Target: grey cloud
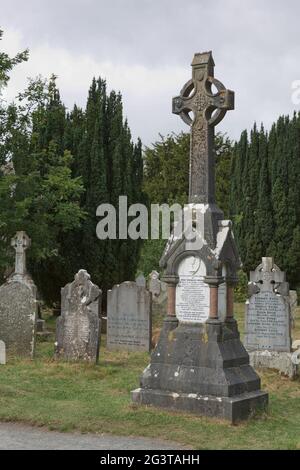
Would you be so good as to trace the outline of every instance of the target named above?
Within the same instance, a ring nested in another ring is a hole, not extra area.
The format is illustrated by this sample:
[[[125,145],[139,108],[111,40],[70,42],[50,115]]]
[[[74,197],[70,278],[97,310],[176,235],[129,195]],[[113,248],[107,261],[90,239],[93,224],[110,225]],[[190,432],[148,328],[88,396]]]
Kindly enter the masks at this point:
[[[75,55],[87,55],[100,63],[104,61],[130,66],[141,65],[149,70],[176,67],[186,70],[186,80],[191,76],[190,63],[194,52],[213,49],[216,64],[215,75],[228,87],[236,91],[236,111],[229,112],[219,128],[237,139],[242,129],[251,127],[254,121],[265,123],[267,127],[282,113],[292,113],[295,107],[291,101],[291,82],[300,78],[299,61],[300,50],[299,31],[300,3],[296,0],[285,2],[278,0],[216,0],[212,2],[200,0],[60,0],[33,0],[21,1],[11,0],[2,7],[1,17],[2,27],[14,28],[21,32],[25,47],[33,48],[46,44],[54,48],[63,48]],[[169,95],[164,88],[164,97],[160,92],[160,83],[156,84],[158,92],[149,94],[144,103],[131,92],[122,88],[122,78],[119,85],[124,94],[125,107],[134,136],[140,135],[146,144],[157,139],[159,132],[165,133],[187,128],[179,122],[179,117],[171,115],[171,97],[181,89],[183,84],[170,77]],[[83,102],[87,89],[83,89],[81,95],[72,96],[64,89],[69,105],[74,101]],[[140,82],[141,87],[148,85]]]

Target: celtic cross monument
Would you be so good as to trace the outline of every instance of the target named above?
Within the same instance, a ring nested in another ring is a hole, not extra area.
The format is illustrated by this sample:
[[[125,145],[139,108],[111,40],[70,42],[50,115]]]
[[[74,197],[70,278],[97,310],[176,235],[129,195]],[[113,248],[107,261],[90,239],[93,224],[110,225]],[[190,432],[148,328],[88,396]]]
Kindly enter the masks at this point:
[[[23,276],[27,273],[26,266],[26,251],[31,245],[31,241],[27,234],[22,231],[16,233],[15,237],[12,238],[11,242],[11,246],[14,248],[16,253],[15,258],[15,272],[14,274],[18,275]]]
[[[214,128],[234,105],[234,93],[224,87],[222,83],[214,78],[214,63],[211,52],[196,53],[192,62],[192,79],[185,84],[179,96],[173,99],[173,113],[178,114],[191,128],[189,180],[189,202],[188,207],[201,223],[192,226],[193,243],[183,231],[181,236],[171,234],[160,262],[165,274],[163,278],[168,287],[168,303],[166,315],[158,343],[152,354],[150,363],[143,373],[140,382],[140,388],[132,392],[132,398],[135,403],[188,411],[194,414],[219,417],[234,422],[245,419],[256,409],[265,407],[269,396],[260,390],[260,379],[249,363],[249,356],[239,338],[237,323],[234,317],[233,290],[237,280],[237,271],[240,261],[232,230],[232,226],[215,203],[214,144]]]
[[[5,342],[8,359],[12,356],[33,357],[35,349],[35,339],[37,316],[37,289],[26,267],[26,251],[31,247],[31,241],[25,231],[18,231],[11,240],[11,246],[15,251],[15,269],[4,284],[0,286],[0,325],[1,339]]]

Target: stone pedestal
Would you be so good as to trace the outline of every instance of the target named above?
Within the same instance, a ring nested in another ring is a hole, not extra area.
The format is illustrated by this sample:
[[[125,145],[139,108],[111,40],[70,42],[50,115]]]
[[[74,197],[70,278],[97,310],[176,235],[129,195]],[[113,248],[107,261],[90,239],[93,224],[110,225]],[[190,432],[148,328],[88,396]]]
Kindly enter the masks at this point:
[[[232,423],[248,418],[252,413],[267,406],[268,400],[268,395],[260,390],[260,379],[249,363],[249,357],[239,338],[236,322],[232,321],[228,323],[209,323],[205,325],[189,324],[178,324],[176,318],[166,317],[159,342],[151,357],[151,362],[142,375],[140,388],[132,392],[132,398],[135,403],[165,407],[228,420]]]

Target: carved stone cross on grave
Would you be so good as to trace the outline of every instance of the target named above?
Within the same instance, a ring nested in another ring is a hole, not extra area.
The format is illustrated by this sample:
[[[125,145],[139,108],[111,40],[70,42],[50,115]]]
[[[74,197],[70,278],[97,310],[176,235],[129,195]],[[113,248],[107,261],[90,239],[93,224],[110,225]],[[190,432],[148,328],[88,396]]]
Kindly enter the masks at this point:
[[[14,238],[12,238],[11,242],[11,246],[15,249],[16,253],[15,262],[15,274],[24,275],[26,274],[26,250],[30,247],[31,243],[30,239],[24,231],[20,231],[18,232],[17,232]]]
[[[250,272],[250,283],[254,283],[258,287],[260,292],[274,292],[278,293],[282,295],[289,295],[289,285],[286,281],[285,272],[281,271],[278,267],[274,262],[272,257],[263,257],[262,262],[255,270]],[[250,292],[255,293],[256,291],[251,290],[251,285],[250,287]]]
[[[214,148],[214,128],[223,118],[228,110],[234,109],[234,92],[226,89],[222,83],[214,78],[214,63],[211,52],[196,53],[192,62],[192,79],[185,84],[178,97],[173,98],[173,113],[180,115],[184,122],[191,126],[190,162],[189,179],[189,202],[206,203],[215,203],[215,182],[214,167],[215,163]],[[215,94],[211,91],[213,85],[218,90]],[[193,118],[188,114],[193,112]]]

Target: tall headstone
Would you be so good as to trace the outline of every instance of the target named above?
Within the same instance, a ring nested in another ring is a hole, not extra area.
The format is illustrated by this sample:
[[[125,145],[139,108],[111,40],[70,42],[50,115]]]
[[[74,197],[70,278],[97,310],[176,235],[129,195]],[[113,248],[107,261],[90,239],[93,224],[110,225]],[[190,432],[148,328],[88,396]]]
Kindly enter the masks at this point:
[[[223,213],[215,203],[215,176],[214,127],[222,120],[227,110],[234,109],[234,93],[226,89],[223,84],[214,78],[214,63],[211,52],[195,54],[192,64],[192,79],[185,84],[179,96],[173,99],[173,112],[179,115],[191,128],[189,188],[189,209],[194,223],[179,236],[174,232],[169,239],[160,263],[165,272],[164,279],[168,287],[168,303],[167,312],[160,338],[151,358],[151,363],[145,370],[141,378],[140,388],[132,392],[133,402],[189,411],[196,414],[225,418],[233,422],[247,418],[252,411],[267,406],[268,395],[260,390],[260,379],[249,363],[249,356],[239,338],[237,323],[233,316],[233,288],[238,279],[236,274],[240,261],[233,235],[231,222],[223,219]],[[214,95],[213,86],[218,90]]]
[[[37,290],[35,285],[26,268],[26,250],[30,247],[31,241],[25,232],[21,231],[16,233],[15,237],[11,241],[11,245],[15,250],[16,254],[15,259],[15,268],[14,272],[0,288],[0,326],[1,338],[5,343],[8,356],[12,355],[33,357],[35,346],[35,335],[37,312]]]
[[[102,292],[96,285],[91,282],[89,274],[84,270],[80,270],[75,276],[74,281],[66,285],[61,291],[61,316],[57,318],[55,352],[57,358],[62,358],[69,361],[78,361],[83,360],[91,362],[97,362],[99,357],[100,337],[100,315]]]
[[[127,281],[119,285],[115,285],[112,290],[108,290],[107,305],[107,348],[111,350],[142,351],[149,351],[151,347],[151,332],[152,328],[151,307],[151,294],[145,287],[137,285],[137,283]]]
[[[245,323],[245,331],[244,344],[250,355],[251,364],[255,367],[266,367],[278,370],[286,375],[293,377],[297,373],[296,368],[292,361],[291,354],[292,339],[291,336],[291,315],[289,297],[289,286],[287,282],[285,273],[280,270],[271,257],[263,257],[262,262],[254,271],[250,272],[250,280],[248,288],[249,294],[249,298],[246,302]]]

